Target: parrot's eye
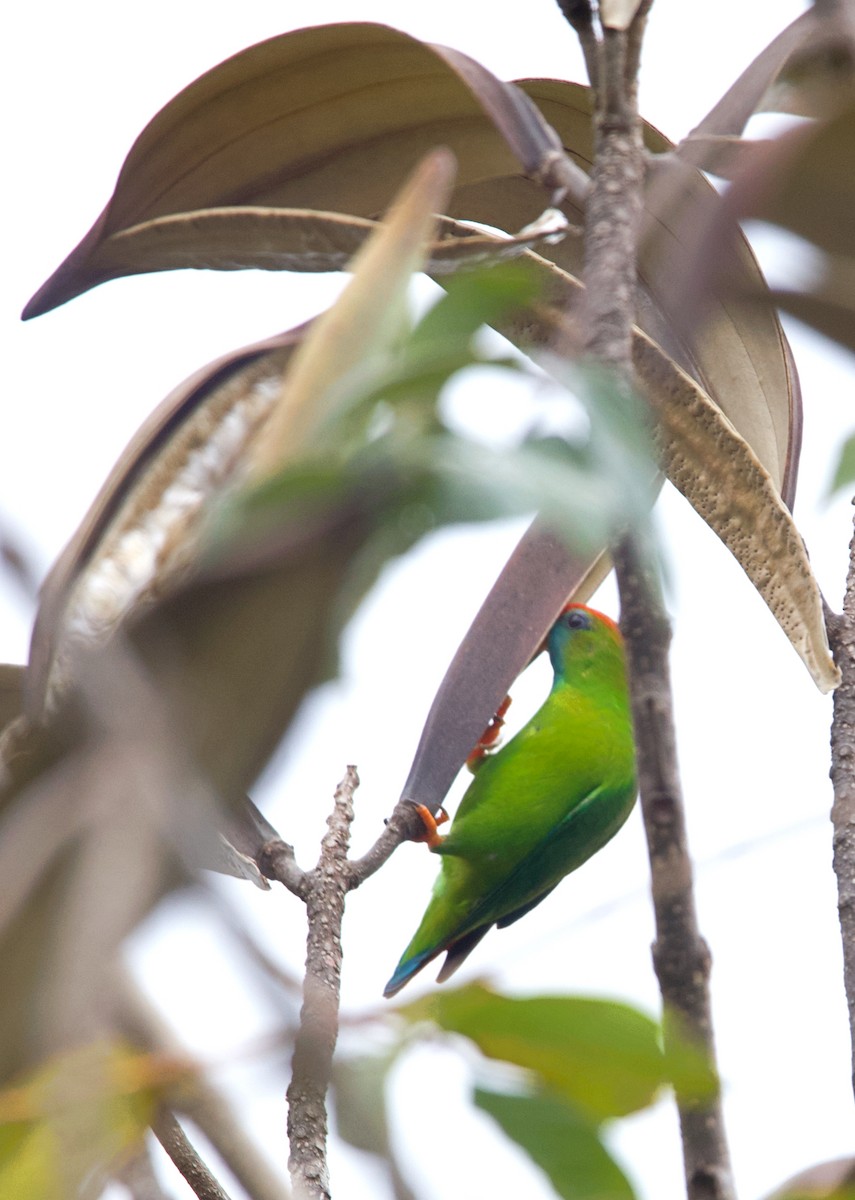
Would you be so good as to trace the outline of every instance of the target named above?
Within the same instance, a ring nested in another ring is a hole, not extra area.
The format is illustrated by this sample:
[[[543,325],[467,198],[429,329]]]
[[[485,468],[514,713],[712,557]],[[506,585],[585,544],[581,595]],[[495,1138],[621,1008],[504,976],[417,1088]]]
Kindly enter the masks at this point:
[[[587,613],[578,609],[574,609],[565,614],[565,623],[568,628],[579,629],[591,629],[591,620]]]

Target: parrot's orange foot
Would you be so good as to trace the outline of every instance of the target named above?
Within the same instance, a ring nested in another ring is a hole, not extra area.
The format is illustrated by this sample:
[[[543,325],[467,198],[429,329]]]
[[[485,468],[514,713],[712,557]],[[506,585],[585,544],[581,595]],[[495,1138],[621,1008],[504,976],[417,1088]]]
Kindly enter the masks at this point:
[[[501,731],[504,724],[504,718],[511,704],[511,698],[508,694],[501,703],[478,742],[466,759],[466,766],[473,774],[490,753],[498,748]]]
[[[414,805],[424,825],[424,831],[422,835],[414,837],[412,840],[419,842],[426,842],[431,849],[442,843],[444,839],[438,834],[438,826],[448,821],[449,817],[444,808],[440,807],[436,818],[428,807],[420,804]]]

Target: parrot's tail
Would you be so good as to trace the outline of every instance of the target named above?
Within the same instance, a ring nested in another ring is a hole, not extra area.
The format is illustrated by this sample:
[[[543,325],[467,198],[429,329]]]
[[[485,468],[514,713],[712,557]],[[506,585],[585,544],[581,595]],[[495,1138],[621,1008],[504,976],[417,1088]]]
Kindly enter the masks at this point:
[[[411,957],[405,955],[399,963],[394,973],[386,985],[383,994],[385,998],[390,998],[403,988],[406,983],[423,967],[441,952],[442,947],[426,950]]]
[[[444,951],[446,952],[446,959],[437,977],[437,982],[444,982],[453,974],[490,929],[492,922],[474,929],[451,942],[434,946],[411,955],[407,950],[384,990],[384,997],[389,998],[394,995],[422,968]]]

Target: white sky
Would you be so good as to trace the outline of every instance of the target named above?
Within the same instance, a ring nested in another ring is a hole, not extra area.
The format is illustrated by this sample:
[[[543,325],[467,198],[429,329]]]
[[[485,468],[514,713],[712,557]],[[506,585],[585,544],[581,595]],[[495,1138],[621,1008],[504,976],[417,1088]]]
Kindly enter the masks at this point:
[[[87,230],[108,198],[123,157],[153,112],[198,74],[250,43],[308,23],[371,18],[459,48],[506,78],[551,75],[582,79],[579,55],[551,0],[522,5],[512,20],[496,5],[406,5],[378,0],[320,0],[308,7],[250,0],[233,7],[185,0],[124,7],[95,0],[15,6],[14,52],[5,65],[7,252],[0,286],[5,356],[11,366],[0,452],[0,518],[45,569],[74,529],[118,453],[150,408],[192,370],[226,350],[289,326],[326,303],[338,283],[314,277],[180,273],[113,282],[24,327],[16,319],[25,301]],[[684,503],[670,492],[659,507],[673,575],[669,603],[675,622],[673,670],[691,842],[697,859],[700,920],[714,952],[714,1002],[728,1126],[741,1197],[760,1197],[796,1170],[851,1149],[849,1052],[831,869],[827,738],[830,710],[739,569]],[[400,790],[429,701],[454,648],[515,540],[515,530],[469,530],[438,538],[388,575],[355,621],[346,645],[344,678],[313,701],[258,795],[305,865],[313,860],[333,788],[348,760],[358,763],[363,780],[355,836],[357,849],[371,843]],[[658,1009],[648,949],[652,934],[640,820],[636,814],[615,842],[521,923],[487,938],[459,979],[485,973],[512,991],[564,990],[616,996]],[[695,124],[753,55],[806,5],[787,0],[695,5],[656,0],[643,65],[643,114],[675,140]],[[434,1049],[402,1067],[394,1093],[420,1197],[449,1200],[491,1192],[495,1197],[552,1195],[537,1173],[465,1110],[466,1072]],[[192,905],[175,903],[139,942],[137,956],[191,1043],[209,1055],[222,1041],[235,1050],[270,1019],[253,1008],[216,953],[222,936]],[[791,330],[805,398],[805,447],[796,513],[828,599],[839,608],[852,512],[846,502],[820,506],[831,450],[851,427],[852,360],[798,329]],[[435,865],[421,847],[404,847],[381,875],[352,898],[346,922],[344,1001],[347,1012],[373,1006],[424,905]],[[614,1144],[645,1200],[680,1196],[681,1169],[672,1110],[667,1104],[616,1129]],[[269,946],[297,969],[302,959],[303,920],[296,900],[225,883]],[[282,1082],[267,1072],[241,1102],[283,1170],[285,1159]],[[0,661],[23,661],[31,615],[0,575]],[[336,1196],[356,1200],[382,1194],[360,1155],[339,1149],[332,1156]],[[514,690],[516,714],[538,702],[544,672]],[[445,1109],[445,1119],[426,1136],[424,1096]],[[615,613],[614,594],[607,588],[600,604]],[[210,1003],[211,979],[222,1002]]]

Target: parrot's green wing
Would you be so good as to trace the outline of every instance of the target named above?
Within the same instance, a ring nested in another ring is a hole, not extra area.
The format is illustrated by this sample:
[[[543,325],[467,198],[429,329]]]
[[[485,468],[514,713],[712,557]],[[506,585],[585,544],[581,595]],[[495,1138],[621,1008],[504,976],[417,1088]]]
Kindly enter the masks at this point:
[[[577,868],[608,841],[627,818],[634,801],[634,785],[618,790],[596,789],[586,796],[528,851],[512,870],[464,911],[448,899],[449,894],[468,892],[467,879],[459,877],[478,869],[456,853],[448,855],[434,895],[418,930],[386,987],[383,995],[392,996],[422,967],[445,950],[448,956],[437,979],[442,982],[451,975],[494,924],[506,927],[535,907],[571,871]],[[437,848],[445,854],[445,846]]]
[[[432,848],[442,857],[442,867],[425,914],[385,991],[393,995],[420,967],[446,949],[448,957],[439,978],[447,978],[493,924],[510,925],[539,903],[569,871],[575,870],[610,839],[627,817],[635,799],[634,758],[625,665],[619,630],[612,620],[582,605],[570,604],[561,612],[546,641],[555,678],[549,696],[536,714],[505,748],[485,758],[461,802],[448,837]]]

